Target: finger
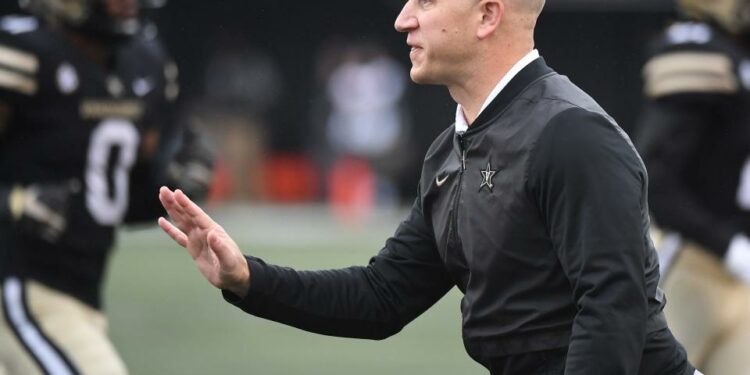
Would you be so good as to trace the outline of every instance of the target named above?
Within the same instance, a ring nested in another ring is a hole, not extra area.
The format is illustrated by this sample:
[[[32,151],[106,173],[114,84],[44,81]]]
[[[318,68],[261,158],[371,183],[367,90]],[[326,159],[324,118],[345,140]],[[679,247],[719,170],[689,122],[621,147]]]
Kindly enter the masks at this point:
[[[188,225],[192,223],[192,218],[174,201],[168,205],[170,206],[165,206],[168,212],[178,226],[182,226],[184,224]]]
[[[187,247],[188,239],[187,235],[163,217],[158,218],[158,224],[166,234],[167,234],[176,242],[181,246],[185,248]]]
[[[174,198],[174,193],[166,187],[160,187],[159,198],[163,206],[178,228],[187,233],[190,229],[189,227],[192,222],[191,219],[177,203]]]
[[[173,211],[178,210],[179,206],[175,199],[174,194],[171,190],[164,186],[162,186],[159,191],[159,198],[163,206],[167,209]]]
[[[163,206],[172,217],[173,213],[176,217],[179,213],[177,204],[174,198],[174,193],[166,187],[162,186],[159,191],[159,199]]]
[[[194,228],[201,228],[194,216],[188,213],[183,205],[185,203],[177,201],[176,190],[171,197],[173,197],[172,204],[172,209],[179,217],[181,221],[185,228],[189,227]],[[188,199],[188,205],[196,205]],[[183,192],[182,195],[186,197]],[[204,212],[201,209],[200,212]]]
[[[219,264],[219,278],[215,285],[223,289],[228,289],[239,296],[243,297],[247,294],[250,283],[250,270],[247,261],[236,244],[227,233],[220,228],[209,231],[207,238],[209,245]]]
[[[209,215],[205,213],[202,209],[185,195],[181,190],[177,189],[174,194],[176,202],[184,211],[187,216],[189,216],[198,227],[204,229],[210,229],[218,226],[218,224],[211,219]]]
[[[237,255],[241,255],[240,251],[233,240],[229,236],[226,232],[214,229],[208,233],[208,241],[212,250],[216,255],[223,268],[230,268],[234,267],[237,259]]]
[[[165,186],[161,186],[159,190],[159,198],[162,203],[166,203],[168,201],[173,201],[173,194],[174,194],[169,188]]]

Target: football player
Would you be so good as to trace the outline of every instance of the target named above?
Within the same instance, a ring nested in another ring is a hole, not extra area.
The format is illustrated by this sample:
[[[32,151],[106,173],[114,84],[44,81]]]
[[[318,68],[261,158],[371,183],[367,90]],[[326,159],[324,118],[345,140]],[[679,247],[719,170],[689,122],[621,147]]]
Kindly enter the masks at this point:
[[[151,220],[160,214],[156,188],[163,183],[205,193],[211,176],[211,153],[194,132],[174,126],[170,119],[171,108],[178,95],[178,70],[159,43],[155,27],[144,19],[141,0],[26,0],[21,3],[32,16],[8,16],[0,20],[0,306],[0,374],[126,374],[126,369],[106,334],[107,321],[102,312],[101,285],[117,225]]]
[[[736,375],[750,373],[750,243],[750,94],[750,0],[679,0],[679,6],[685,19],[671,25],[649,46],[648,59],[644,67],[646,106],[640,125],[639,147],[651,177],[650,202],[654,220],[661,227],[659,248],[663,287],[670,300],[666,308],[667,318],[675,335],[688,351],[690,361],[707,374]]]

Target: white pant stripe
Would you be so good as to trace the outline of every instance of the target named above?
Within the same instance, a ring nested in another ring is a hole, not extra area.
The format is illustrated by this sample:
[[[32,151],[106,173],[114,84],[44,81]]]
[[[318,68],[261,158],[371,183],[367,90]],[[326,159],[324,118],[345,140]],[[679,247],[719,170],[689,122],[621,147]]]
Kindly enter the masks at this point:
[[[3,293],[4,303],[6,304],[10,322],[14,326],[23,342],[31,351],[33,356],[37,358],[47,373],[51,375],[73,375],[73,373],[65,361],[55,350],[29,318],[27,315],[22,298],[22,283],[18,278],[7,278],[3,286]]]

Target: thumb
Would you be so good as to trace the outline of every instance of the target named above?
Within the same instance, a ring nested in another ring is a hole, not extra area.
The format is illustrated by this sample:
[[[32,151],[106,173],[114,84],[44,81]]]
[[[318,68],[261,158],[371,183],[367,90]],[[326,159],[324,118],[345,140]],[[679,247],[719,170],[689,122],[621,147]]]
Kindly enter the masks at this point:
[[[222,267],[229,266],[231,267],[236,259],[235,254],[238,250],[232,239],[223,231],[212,229],[208,234],[208,242],[211,249],[218,259]]]

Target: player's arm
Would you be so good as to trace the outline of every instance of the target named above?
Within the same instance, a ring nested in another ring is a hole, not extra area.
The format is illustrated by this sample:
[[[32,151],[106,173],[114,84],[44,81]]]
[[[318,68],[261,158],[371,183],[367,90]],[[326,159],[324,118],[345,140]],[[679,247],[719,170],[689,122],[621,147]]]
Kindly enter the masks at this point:
[[[80,188],[75,182],[57,182],[55,183],[15,184],[0,184],[0,221],[11,223],[13,230],[52,242],[57,241],[64,232],[67,224],[68,203],[70,196]],[[28,108],[29,102],[38,91],[39,81],[40,61],[31,49],[25,48],[15,34],[0,29],[0,148],[6,134],[12,131],[17,122],[16,114],[24,107]]]
[[[133,182],[130,192],[130,206],[124,222],[131,224],[148,222],[160,216],[164,215],[164,211],[155,194],[160,186],[167,186],[173,189],[180,189],[198,201],[203,200],[208,193],[212,179],[212,175],[215,151],[198,130],[189,126],[164,129],[158,133],[151,133],[154,145],[148,156],[142,156],[131,172],[131,178]]]
[[[648,317],[648,301],[645,271],[647,249],[643,209],[645,204],[646,174],[635,151],[615,127],[600,115],[576,108],[561,113],[551,121],[540,136],[529,164],[528,190],[531,199],[537,202],[562,268],[569,280],[577,313],[573,322],[565,374],[637,374],[645,342]]]
[[[205,136],[195,126],[178,122],[176,118],[176,109],[179,91],[177,67],[172,61],[165,60],[160,87],[154,91],[155,98],[153,107],[148,113],[148,121],[138,159],[131,172],[130,206],[124,222],[132,224],[147,222],[165,214],[156,194],[160,186],[167,186],[173,189],[181,189],[193,199],[200,201],[205,198],[208,193],[212,179],[215,151]],[[158,44],[152,52],[158,54],[163,53]]]
[[[738,81],[728,57],[712,51],[678,51],[659,55],[651,59],[644,67],[645,89],[648,100],[639,125],[638,148],[647,166],[650,180],[650,207],[654,214],[658,225],[683,233],[690,233],[694,240],[722,257],[726,251],[732,237],[741,232],[741,228],[719,217],[686,187],[690,185],[683,179],[691,174],[688,164],[700,155],[701,145],[707,141],[705,137],[709,129],[723,126],[730,121],[727,117],[732,112],[733,98],[737,93]]]
[[[683,233],[689,233],[692,239],[722,258],[728,270],[745,282],[750,283],[750,242],[745,229],[734,221],[718,216],[689,190],[684,176],[690,175],[688,162],[700,156],[700,146],[707,141],[705,135],[708,129],[724,126],[732,121],[728,117],[733,112],[741,80],[736,74],[728,57],[720,53],[711,51],[676,51],[659,55],[651,59],[644,68],[646,93],[649,100],[640,125],[642,133],[639,144],[650,175],[651,208],[660,226]]]
[[[162,219],[159,224],[177,242],[188,249],[204,276],[215,286],[232,292],[224,291],[226,299],[250,314],[321,334],[359,338],[382,339],[396,333],[436,302],[454,285],[438,256],[432,234],[424,220],[419,200],[415,203],[409,216],[399,227],[394,236],[387,241],[385,246],[366,266],[322,271],[301,271],[268,264],[257,258],[243,257],[236,245],[222,228],[180,194],[174,194],[163,188],[159,196],[173,219],[174,226]]]
[[[13,107],[8,99],[0,99],[0,141],[2,140],[5,134],[10,128],[12,119]]]
[[[17,185],[9,186],[0,184],[0,220],[10,222],[13,228],[24,234],[40,238],[49,242],[56,242],[65,231],[67,224],[67,215],[70,197],[80,188],[75,182],[34,184],[25,186]]]
[[[168,144],[164,145],[166,163],[162,172],[162,185],[169,186],[183,191],[194,200],[201,201],[207,196],[213,176],[213,169],[216,151],[206,135],[194,125],[185,125],[179,129],[175,135],[169,138]]]
[[[25,107],[28,103],[37,93],[39,89],[39,79],[41,63],[39,58],[32,49],[27,47],[17,35],[0,28],[0,141],[9,131],[14,122],[14,115],[19,111],[19,107]]]

